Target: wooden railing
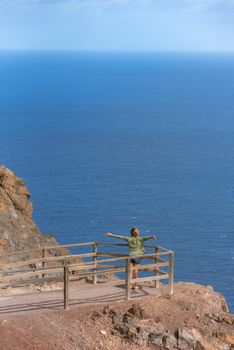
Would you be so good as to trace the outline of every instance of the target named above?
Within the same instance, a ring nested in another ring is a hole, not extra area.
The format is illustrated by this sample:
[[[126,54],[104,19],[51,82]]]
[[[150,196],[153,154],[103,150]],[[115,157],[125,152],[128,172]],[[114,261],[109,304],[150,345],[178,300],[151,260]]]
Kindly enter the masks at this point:
[[[98,280],[98,276],[105,274],[125,273],[125,280],[121,279],[114,280],[115,285],[125,283],[126,299],[129,300],[131,296],[130,284],[147,282],[151,281],[155,281],[155,288],[159,288],[159,280],[168,279],[169,294],[173,295],[174,263],[174,252],[160,246],[150,245],[145,245],[146,253],[142,255],[133,256],[139,258],[152,261],[149,263],[142,263],[132,267],[131,260],[131,255],[118,253],[101,251],[101,247],[127,247],[127,244],[104,242],[89,242],[73,244],[51,246],[22,251],[12,252],[0,257],[10,262],[1,263],[0,268],[0,289],[9,286],[15,287],[30,284],[40,284],[46,281],[59,281],[63,280],[64,308],[67,309],[69,304],[69,281],[85,278],[92,278],[92,283],[97,284]],[[135,270],[151,272],[152,276],[146,276],[130,279],[131,272]],[[68,250],[74,248],[82,248],[90,248],[90,252],[75,254],[71,254]],[[26,255],[38,254],[39,258],[23,260]],[[52,256],[51,251],[59,252],[60,256]],[[112,281],[104,283],[114,283]],[[9,261],[14,260],[14,262]]]

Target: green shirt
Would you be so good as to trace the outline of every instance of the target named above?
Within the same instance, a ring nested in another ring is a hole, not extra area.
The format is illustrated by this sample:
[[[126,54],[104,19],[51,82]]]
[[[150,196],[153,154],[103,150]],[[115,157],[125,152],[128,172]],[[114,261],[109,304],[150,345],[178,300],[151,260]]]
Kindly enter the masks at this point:
[[[129,255],[140,255],[144,254],[144,241],[148,240],[153,238],[154,236],[135,237],[132,237],[117,235],[112,234],[112,237],[122,239],[128,242],[129,251]]]

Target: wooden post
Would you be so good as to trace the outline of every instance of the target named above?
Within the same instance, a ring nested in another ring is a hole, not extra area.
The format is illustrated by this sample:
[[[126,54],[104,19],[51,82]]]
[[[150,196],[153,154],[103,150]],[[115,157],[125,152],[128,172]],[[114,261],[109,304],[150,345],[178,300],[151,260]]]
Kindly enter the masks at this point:
[[[67,261],[65,261],[64,266],[64,277],[63,275],[64,279],[64,308],[65,310],[68,309],[69,297],[69,289],[68,291],[69,285],[69,272],[68,265]]]
[[[155,280],[155,288],[159,288],[159,282],[160,284],[159,280]],[[156,247],[158,248],[155,248],[155,253],[159,253],[160,252],[160,248]],[[158,261],[157,255],[154,260],[155,261],[155,265]],[[155,276],[159,275],[158,274],[157,269],[155,269]]]
[[[43,259],[46,258],[47,249],[45,248],[43,248],[42,251],[42,257]],[[42,268],[44,269],[46,265],[46,263],[44,260],[42,263]],[[46,277],[45,276],[45,274],[42,274],[42,278]]]
[[[169,295],[173,295],[173,289],[174,273],[174,254],[172,251],[169,255]]]
[[[130,271],[131,273],[130,268],[130,259],[128,259],[130,258],[126,259],[126,266],[125,281],[126,296],[126,300],[129,300],[130,298]]]
[[[93,256],[93,272],[96,272],[97,270],[97,255]],[[93,245],[93,253],[97,254],[97,245],[95,242]],[[97,276],[96,273],[93,277],[93,284],[97,284]]]

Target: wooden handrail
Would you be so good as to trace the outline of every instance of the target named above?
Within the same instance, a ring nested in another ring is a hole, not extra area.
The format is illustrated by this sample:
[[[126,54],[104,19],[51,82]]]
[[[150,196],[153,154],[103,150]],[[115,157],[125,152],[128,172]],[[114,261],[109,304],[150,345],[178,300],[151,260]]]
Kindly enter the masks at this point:
[[[104,242],[88,242],[81,243],[43,247],[28,250],[9,253],[9,256],[35,252],[36,251],[41,251],[43,257],[34,259],[30,259],[13,263],[9,263],[0,265],[0,287],[11,285],[15,286],[24,283],[39,283],[47,280],[54,281],[63,278],[64,302],[65,310],[69,304],[69,274],[72,280],[76,277],[70,273],[77,271],[77,278],[89,277],[93,277],[93,283],[96,284],[98,275],[125,272],[125,278],[126,298],[130,299],[130,276],[132,271],[153,271],[155,276],[151,276],[132,279],[133,283],[138,282],[155,281],[155,287],[159,288],[159,281],[162,279],[169,279],[169,295],[173,294],[174,264],[174,253],[170,250],[159,246],[151,245],[146,245],[145,248],[154,249],[154,253],[139,254],[134,256],[134,258],[142,258],[145,260],[153,260],[154,263],[147,263],[134,266],[131,265],[132,255],[98,251],[98,247],[103,246],[126,246],[128,244]],[[88,253],[72,254],[66,254],[58,256],[47,256],[48,249],[58,249],[72,247],[87,247],[92,246],[92,252]],[[83,259],[86,258],[92,259],[92,261],[82,261],[74,262],[74,259]],[[57,275],[48,279],[45,275],[51,275],[52,273]],[[160,269],[165,267],[169,268],[169,272]],[[116,262],[121,264],[118,266],[112,266]],[[18,269],[25,267],[23,271]],[[2,255],[1,257],[8,255]]]
[[[0,258],[8,257],[16,255],[29,254],[27,253],[39,252],[45,250],[55,249],[68,248],[80,247],[97,245],[116,246],[128,246],[128,244],[122,243],[114,243],[103,241],[104,242],[100,241],[96,242],[86,242],[70,244],[65,244],[49,246],[44,246],[36,248],[34,248],[26,250],[10,252],[7,252],[3,254],[0,254]],[[154,245],[145,245],[145,248],[159,248],[165,251],[171,252],[171,251],[163,247],[158,246]]]
[[[128,255],[116,254],[114,254],[110,253],[109,256],[106,252],[105,254],[101,253],[86,253],[88,254],[66,255],[68,256],[58,257],[50,257],[38,259],[30,260],[26,260],[22,262],[14,263],[10,264],[2,265],[2,270],[4,269],[8,270],[13,268],[31,265],[36,265],[37,263],[46,262],[69,261],[69,259],[86,257],[103,256],[111,257],[111,259],[107,259],[97,260],[98,264],[102,263],[106,263],[118,261],[125,261],[126,259],[131,260],[132,257]],[[161,252],[163,253],[158,253],[144,254],[133,256],[136,258],[152,259],[156,257],[166,256],[168,254],[165,252]],[[90,262],[81,262],[77,263],[69,264],[69,267],[83,266],[92,264],[92,262],[88,261]],[[35,267],[36,270],[40,272],[44,272],[45,268]],[[47,266],[46,269],[52,269],[57,268],[54,266]]]
[[[54,257],[54,256],[47,257],[43,258],[33,259],[21,261],[15,263],[5,264],[0,265],[0,270],[4,268],[4,269],[8,269],[15,268],[19,266],[32,265],[41,263],[46,262],[50,262],[48,263],[59,261],[65,261],[66,259],[79,258],[81,259],[87,257],[92,257],[96,255],[95,253],[85,253],[83,254],[74,254]]]
[[[39,252],[45,249],[47,250],[54,249],[69,248],[83,246],[91,246],[96,243],[94,242],[86,242],[82,243],[68,244],[62,245],[64,244],[58,245],[48,246],[44,246],[36,248],[34,248],[26,250],[10,252],[6,252],[5,254],[1,254],[0,257],[0,258],[14,255],[18,255],[30,253],[34,252],[39,251]]]

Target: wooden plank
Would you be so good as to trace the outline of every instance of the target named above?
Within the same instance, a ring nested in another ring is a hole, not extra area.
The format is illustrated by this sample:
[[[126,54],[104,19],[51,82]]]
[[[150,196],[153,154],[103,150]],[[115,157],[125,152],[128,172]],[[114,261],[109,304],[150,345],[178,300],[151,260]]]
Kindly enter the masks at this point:
[[[159,267],[165,267],[169,266],[169,262],[163,262],[165,263],[160,263],[148,264],[142,265],[144,264],[139,264],[139,267],[138,265],[134,266],[130,269],[134,270],[132,271],[137,270],[153,270]]]
[[[47,249],[52,249],[67,248],[72,247],[87,246],[92,245],[96,242],[85,242],[83,243],[68,244],[64,245],[57,245],[41,247],[25,250],[19,251],[9,252],[5,254],[0,255],[0,257],[10,256],[15,255],[19,255],[38,251],[39,253],[42,249],[46,248]]]
[[[47,255],[47,250],[48,249],[44,248],[42,250],[42,258],[45,259]],[[46,262],[44,261],[42,261],[42,267],[44,270],[46,266]],[[45,278],[45,274],[43,272],[42,277],[43,278]]]
[[[125,256],[117,258],[106,259],[98,260],[98,263],[104,263],[115,262],[119,261],[130,260],[132,256],[126,255]],[[159,254],[151,253],[153,254],[149,254],[139,255],[133,256],[138,258],[140,257],[145,259],[152,258],[152,259],[156,256],[164,256],[169,254],[167,253],[157,253]],[[68,266],[73,267],[80,265],[82,265],[82,263],[79,263],[75,264],[71,264]]]
[[[172,251],[168,249],[157,245],[147,245],[147,244],[143,247],[153,249],[159,249],[160,251],[169,253]]]
[[[122,268],[122,266],[116,265],[105,265],[97,264],[97,268],[105,269],[114,268]]]
[[[157,257],[157,261],[160,262],[168,262],[168,260],[164,260],[159,258],[160,257]]]
[[[100,257],[106,257],[104,256],[111,257],[118,257],[116,258],[121,257],[125,257],[128,255],[124,254],[112,253],[99,252],[98,254],[97,252],[97,256]]]
[[[75,247],[86,246],[90,246],[88,245],[92,246],[95,242],[84,242],[80,243],[76,243],[72,244],[60,245],[54,247],[64,247],[62,248],[71,247]],[[48,248],[50,248],[49,246]]]
[[[11,280],[7,282],[1,283],[0,284],[0,288],[4,288],[9,286],[13,287],[26,286],[29,284],[40,285],[44,283],[45,282],[56,282],[63,281],[63,274],[62,272],[60,277],[45,277],[44,279],[40,278],[33,277],[33,278],[17,280]]]
[[[96,271],[92,271],[81,273],[78,275],[77,276],[81,277],[85,277],[97,275],[102,275],[103,273],[107,274],[111,274],[119,272],[123,272],[125,271],[125,267],[124,266],[119,268],[108,269],[104,271],[102,270]],[[72,271],[75,271],[75,269],[72,269]],[[69,270],[71,270],[70,268],[69,266]]]
[[[95,255],[93,257],[93,272],[96,272],[97,270],[97,245],[95,242],[93,245],[93,252]],[[93,284],[97,284],[97,276],[95,273],[93,276]]]
[[[25,266],[31,265],[39,263],[43,263],[41,262],[45,260],[46,259],[41,258],[30,260],[26,260],[14,263],[6,264],[2,264],[0,267],[2,270],[16,268],[16,267]]]
[[[121,285],[125,287],[126,285],[126,279],[117,279],[119,280],[114,280],[106,281],[105,284],[112,285]]]
[[[70,266],[69,265],[69,270],[75,271],[79,271],[80,269],[80,271],[90,269],[94,269],[94,265],[92,261],[91,263],[88,264],[90,265]],[[113,265],[103,265],[97,264],[96,266],[95,264],[95,269],[108,269],[112,268],[110,269],[117,268],[123,268],[123,266],[115,265],[117,266]]]
[[[39,274],[43,274],[44,270],[45,272],[56,269],[62,269],[64,265],[65,264],[58,264],[54,265],[54,263],[52,266],[48,266],[44,269],[42,267],[38,268],[30,268],[30,267],[26,269],[21,269],[17,270],[13,269],[11,271],[11,269],[4,271],[4,272],[3,276],[7,276],[20,274],[28,272],[34,272],[39,275]]]
[[[98,263],[106,263],[118,261],[123,261],[127,258],[126,257],[122,257],[120,258],[116,258],[106,259],[98,260]],[[70,264],[69,266],[72,268],[76,266],[81,266],[82,264],[82,263],[78,263],[76,264]],[[85,262],[87,263],[83,263],[84,264],[84,265],[89,263],[90,265],[90,262]]]
[[[68,289],[69,287],[69,275],[68,266],[67,263],[64,267],[64,273],[63,277],[64,283],[64,308],[65,310],[68,309],[69,299]]]
[[[85,254],[67,255],[55,257],[50,257],[34,259],[22,261],[14,263],[1,265],[1,268],[2,270],[7,269],[15,268],[15,267],[31,265],[35,264],[44,263],[42,262],[48,263],[60,261],[63,261],[67,259],[79,258],[92,257],[96,254],[92,253],[87,253]]]
[[[52,249],[69,248],[76,247],[89,246],[93,246],[93,244],[111,246],[127,246],[127,244],[121,243],[101,242],[81,242],[83,243],[79,243],[60,245],[56,245],[41,247],[26,250],[10,252],[0,255],[0,257],[6,257],[10,256],[19,255],[30,253],[38,251],[39,252],[43,249]],[[159,248],[164,252],[166,252],[171,253],[172,251],[163,247],[152,245],[145,245],[146,248]]]
[[[1,284],[1,282],[25,278],[26,277],[30,277],[37,276],[41,275],[42,272],[49,274],[50,273],[61,273],[62,271],[62,267],[58,267],[60,268],[47,269],[43,270],[42,269],[34,271],[29,272],[25,272],[14,274],[7,276],[2,276],[0,282],[0,286]]]
[[[126,300],[129,300],[130,298],[130,272],[131,274],[130,267],[130,260],[126,260],[126,265],[125,270],[126,268],[125,276],[126,280],[125,284],[126,282],[125,286],[126,292]]]
[[[151,281],[164,279],[168,279],[169,277],[169,276],[166,272],[165,274],[157,276],[153,276],[141,278],[133,279],[132,280],[133,284],[135,281],[136,283],[141,282],[146,282]]]
[[[157,288],[158,290],[159,286],[159,280],[155,280],[155,288]],[[155,253],[159,253],[161,251],[160,247],[156,247],[158,248],[155,248]],[[155,257],[155,261],[156,265],[159,259],[157,258],[159,257]],[[156,269],[155,270],[155,275],[156,277],[158,273]]]
[[[104,242],[99,241],[95,243],[98,245],[102,245],[111,246],[124,246],[128,247],[128,244],[124,243],[119,243],[105,242]]]
[[[103,284],[108,285],[122,285],[124,287],[126,286],[126,282],[125,277],[124,279],[108,280],[104,282],[103,283]],[[83,277],[81,277],[77,276],[77,277],[74,275],[69,275],[69,281],[71,280],[73,281],[81,279],[85,278]],[[91,284],[91,288],[95,288],[95,286]],[[100,283],[96,283],[98,284],[96,286],[100,285]],[[83,287],[84,286],[80,287],[83,288]],[[124,271],[125,273],[125,270]]]
[[[7,269],[14,268],[20,266],[24,266],[32,264],[36,264],[44,262],[50,262],[59,261],[67,259],[78,258],[92,257],[96,254],[94,253],[87,253],[83,254],[65,255],[62,256],[54,257],[47,257],[46,259],[42,258],[34,259],[27,260],[14,263],[1,265],[1,269]],[[128,255],[124,254],[103,253],[102,253],[97,253],[98,256],[109,256],[119,258],[121,259],[130,258]],[[168,255],[170,254],[166,252],[161,252],[161,253],[154,254],[156,253],[140,255],[136,255],[136,258],[139,257],[147,259],[148,258],[153,258],[157,256],[161,256]]]
[[[174,279],[174,253],[171,253],[170,256],[169,265],[170,263],[169,272],[169,295],[173,295]]]

